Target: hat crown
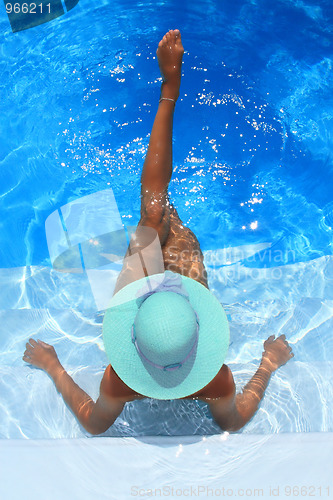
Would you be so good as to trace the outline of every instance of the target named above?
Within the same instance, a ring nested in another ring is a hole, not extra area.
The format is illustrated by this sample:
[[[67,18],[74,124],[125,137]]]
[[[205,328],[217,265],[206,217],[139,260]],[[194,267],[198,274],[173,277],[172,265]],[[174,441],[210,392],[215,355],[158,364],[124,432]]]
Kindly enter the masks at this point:
[[[151,295],[143,302],[137,313],[134,324],[137,344],[143,355],[153,363],[164,366],[179,363],[185,358],[191,350],[196,340],[197,330],[197,324],[195,312],[188,300],[184,297],[174,292],[159,292]]]

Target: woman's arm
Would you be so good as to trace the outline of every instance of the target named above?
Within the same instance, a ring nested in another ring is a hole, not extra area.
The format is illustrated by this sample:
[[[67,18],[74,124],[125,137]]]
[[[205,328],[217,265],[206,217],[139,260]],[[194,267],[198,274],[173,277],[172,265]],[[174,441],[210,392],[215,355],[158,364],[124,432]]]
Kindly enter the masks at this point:
[[[236,431],[242,428],[255,414],[267,388],[272,373],[294,356],[288,343],[285,338],[285,334],[275,339],[275,335],[271,335],[264,343],[264,350],[261,362],[259,368],[251,379],[243,389],[242,393],[235,395],[235,389],[228,397],[209,402],[210,409],[213,417],[223,430],[230,431]]]
[[[62,395],[65,402],[69,407],[77,418],[82,426],[91,434],[99,434],[106,431],[113,423],[121,412],[125,403],[101,394],[95,403],[89,395],[78,386],[68,374],[60,363],[55,350],[52,346],[45,343],[39,340],[29,339],[30,344],[26,343],[26,350],[23,357],[24,361],[44,370],[48,373],[53,380],[57,389]]]

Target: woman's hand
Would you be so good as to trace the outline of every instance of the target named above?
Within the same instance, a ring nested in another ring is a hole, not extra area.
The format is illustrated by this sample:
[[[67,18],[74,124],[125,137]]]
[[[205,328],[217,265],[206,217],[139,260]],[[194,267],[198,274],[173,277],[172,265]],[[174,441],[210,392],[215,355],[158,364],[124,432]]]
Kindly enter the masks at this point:
[[[282,335],[275,339],[275,335],[271,335],[264,343],[264,350],[262,358],[262,362],[267,362],[272,371],[274,371],[291,359],[294,355],[291,348],[286,339],[285,335]]]
[[[29,342],[26,345],[26,349],[23,356],[24,361],[44,370],[47,372],[56,365],[60,364],[54,347],[40,340],[36,341],[30,337]]]

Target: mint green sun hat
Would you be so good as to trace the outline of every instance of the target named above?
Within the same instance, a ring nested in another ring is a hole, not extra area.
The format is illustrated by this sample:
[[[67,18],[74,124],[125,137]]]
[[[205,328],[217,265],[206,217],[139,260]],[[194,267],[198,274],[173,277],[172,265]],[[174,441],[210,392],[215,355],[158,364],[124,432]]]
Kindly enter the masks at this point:
[[[106,352],[113,368],[122,381],[134,391],[147,397],[165,400],[182,398],[191,395],[204,387],[216,376],[223,364],[229,345],[229,326],[225,311],[215,296],[203,285],[192,279],[170,271],[166,271],[133,282],[123,288],[112,297],[109,307],[106,311],[103,322],[103,339]]]

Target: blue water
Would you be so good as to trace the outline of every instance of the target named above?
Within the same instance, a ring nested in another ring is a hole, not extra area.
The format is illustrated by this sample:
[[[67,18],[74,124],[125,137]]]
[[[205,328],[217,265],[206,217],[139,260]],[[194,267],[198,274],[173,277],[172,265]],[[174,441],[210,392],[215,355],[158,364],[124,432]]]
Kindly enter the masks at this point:
[[[159,73],[154,58],[156,44],[165,30],[173,26],[181,27],[186,50],[181,100],[178,105],[174,131],[174,160],[176,167],[170,191],[184,221],[195,227],[204,250],[253,242],[271,241],[282,250],[294,249],[297,262],[331,253],[332,234],[329,228],[332,221],[331,193],[332,179],[332,25],[333,9],[329,1],[311,2],[219,2],[184,3],[181,13],[177,2],[144,3],[130,2],[95,3],[82,2],[63,17],[32,29],[13,34],[4,15],[1,24],[1,105],[2,119],[0,144],[1,178],[1,199],[6,215],[2,222],[1,267],[49,264],[43,222],[53,210],[75,198],[104,188],[110,183],[115,192],[122,216],[138,220],[139,176],[159,93]],[[254,232],[249,225],[258,220],[258,227]]]
[[[37,391],[41,383],[46,397],[52,388],[45,374],[22,365],[21,357],[26,339],[35,334],[56,346],[62,361],[79,375],[92,366],[93,393],[99,388],[97,382],[106,361],[100,335],[100,318],[86,308],[77,279],[52,273],[45,233],[45,219],[59,207],[85,195],[112,187],[124,225],[138,223],[140,174],[159,95],[160,80],[155,53],[157,43],[167,29],[180,27],[185,48],[181,96],[177,104],[174,127],[174,172],[170,187],[171,197],[184,223],[195,231],[205,254],[212,289],[232,316],[232,343],[227,360],[241,388],[257,367],[263,339],[273,332],[286,334],[293,344],[295,359],[276,374],[261,410],[244,432],[273,432],[333,429],[332,416],[327,402],[332,390],[331,366],[332,286],[333,177],[332,138],[333,127],[332,68],[332,35],[333,7],[329,0],[307,2],[299,0],[182,2],[140,2],[136,1],[94,2],[81,1],[73,10],[49,23],[13,34],[4,11],[0,19],[1,46],[0,69],[0,201],[2,210],[0,259],[2,324],[1,360],[10,376],[5,383],[6,397],[1,413],[5,416],[2,437],[62,437],[83,435],[55,393],[46,402],[58,408],[50,423],[44,400]],[[167,412],[163,405],[148,401],[129,406],[118,430],[123,434],[217,432],[205,408],[181,406],[173,412],[184,416],[178,432],[173,422],[157,427],[154,411]],[[11,395],[17,385],[27,397],[26,410],[18,410],[20,397]],[[140,422],[140,414],[149,405],[150,424]],[[193,426],[188,420],[189,411],[197,412],[198,421]],[[315,401],[319,409],[311,414],[309,407]],[[33,423],[32,415],[37,412],[39,424]],[[279,276],[271,274],[280,268]]]

